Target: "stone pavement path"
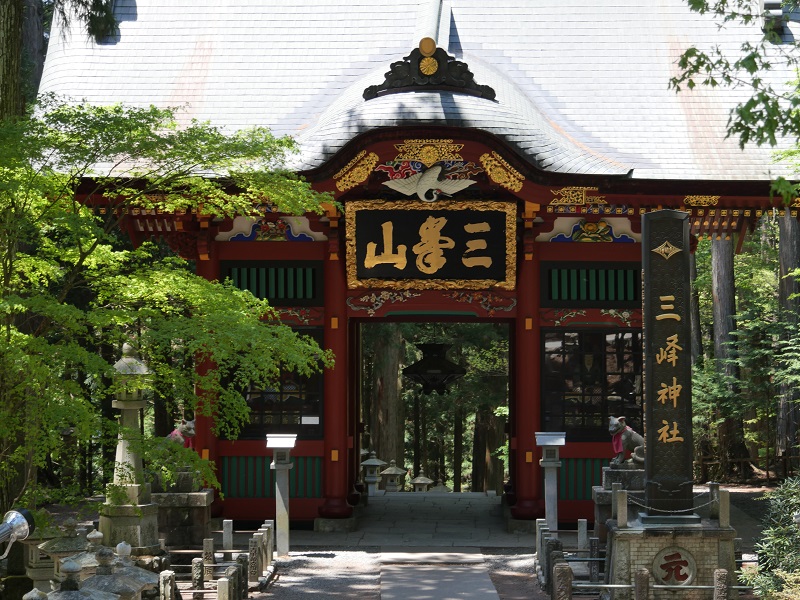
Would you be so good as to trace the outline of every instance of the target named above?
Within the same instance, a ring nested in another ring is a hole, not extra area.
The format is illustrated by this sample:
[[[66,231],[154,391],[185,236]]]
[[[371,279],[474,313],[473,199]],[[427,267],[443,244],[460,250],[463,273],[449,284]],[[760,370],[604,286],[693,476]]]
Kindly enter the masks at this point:
[[[325,590],[324,594],[334,598],[357,597],[361,600],[458,600],[472,598],[491,600],[537,600],[546,598],[534,578],[533,537],[529,533],[506,533],[500,498],[483,494],[421,494],[404,493],[369,498],[368,506],[357,509],[359,522],[357,531],[349,533],[317,533],[309,531],[292,531],[290,535],[291,556],[279,560],[276,571],[278,576],[270,589],[271,598],[311,598]],[[330,576],[326,568],[334,563],[339,573],[348,574],[348,579]]]
[[[368,506],[360,509],[358,531],[350,533],[320,533],[291,530],[291,554],[277,561],[275,579],[267,593],[251,595],[254,599],[358,598],[362,600],[461,600],[470,598],[493,600],[545,600],[549,597],[541,590],[533,574],[533,534],[507,533],[499,498],[473,494],[405,494],[400,503],[393,497],[370,497]],[[744,553],[750,552],[761,531],[755,499],[764,492],[760,489],[732,490],[731,520],[743,542]]]

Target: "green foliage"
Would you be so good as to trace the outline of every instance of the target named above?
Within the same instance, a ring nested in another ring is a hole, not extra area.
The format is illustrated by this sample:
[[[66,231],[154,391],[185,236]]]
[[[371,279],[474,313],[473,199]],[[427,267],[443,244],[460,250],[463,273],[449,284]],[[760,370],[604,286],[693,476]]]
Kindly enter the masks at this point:
[[[115,34],[118,29],[114,13],[114,0],[46,0],[47,10],[57,14],[68,24],[74,17],[83,25],[88,36],[99,42],[104,38]]]
[[[800,338],[792,316],[784,314],[779,306],[778,291],[779,239],[777,214],[768,214],[763,217],[734,260],[736,279],[737,328],[730,342],[733,350],[729,353],[739,375],[735,382],[722,375],[713,352],[714,330],[711,287],[710,242],[701,240],[695,254],[698,271],[695,286],[698,292],[701,326],[705,356],[693,368],[693,414],[695,449],[697,456],[713,455],[724,461],[725,454],[719,436],[720,428],[726,420],[734,419],[744,423],[744,439],[753,458],[771,459],[776,456],[778,442],[775,424],[783,390],[796,388],[800,378]],[[727,474],[720,472],[709,474],[718,480]]]
[[[285,155],[294,149],[291,140],[273,138],[267,130],[255,129],[229,135],[217,128],[193,121],[180,122],[180,114],[170,109],[91,106],[87,104],[66,104],[49,97],[25,118],[0,122],[0,510],[12,504],[35,480],[36,467],[67,459],[61,432],[71,428],[80,444],[103,437],[108,429],[101,416],[114,392],[112,364],[119,358],[122,342],[130,343],[155,374],[147,382],[174,405],[214,417],[216,430],[233,438],[248,414],[241,392],[248,384],[265,385],[283,368],[306,373],[332,363],[331,355],[279,323],[266,303],[223,283],[211,283],[193,274],[192,265],[151,243],[132,250],[117,228],[131,207],[153,208],[163,212],[198,211],[214,217],[258,214],[265,204],[290,213],[317,209],[327,197],[314,194],[306,182],[281,169]],[[171,460],[147,442],[152,449],[149,460],[169,465]]]
[[[800,537],[797,524],[793,522],[793,514],[800,512],[800,478],[788,478],[779,487],[764,495],[768,505],[764,522],[765,527],[761,540],[756,544],[755,549],[758,555],[758,567],[756,571],[750,571],[743,574],[749,585],[753,585],[761,597],[771,600],[785,600],[796,598],[800,586]]]
[[[728,125],[728,135],[737,137],[742,148],[748,143],[776,145],[778,135],[800,140],[800,97],[797,93],[797,83],[776,87],[769,74],[776,64],[794,74],[798,65],[797,42],[783,42],[773,27],[759,25],[769,22],[769,16],[764,13],[763,6],[748,0],[687,0],[690,9],[698,13],[711,15],[718,21],[720,28],[746,27],[753,35],[732,54],[727,48],[716,46],[704,50],[697,47],[689,47],[678,60],[679,74],[671,79],[670,85],[679,92],[684,86],[690,90],[699,84],[710,87],[723,86],[748,88],[751,96],[732,109]],[[783,5],[790,10],[797,8],[798,0],[784,0]]]
[[[431,447],[438,443],[447,453],[447,468],[456,471],[452,464],[453,432],[456,426],[455,419],[458,414],[463,415],[465,421],[462,472],[466,475],[472,467],[472,452],[476,434],[482,439],[488,435],[490,439],[486,440],[493,457],[507,461],[507,446],[503,434],[497,432],[508,418],[508,389],[509,367],[508,325],[495,323],[403,323],[402,328],[404,338],[411,343],[406,344],[406,366],[422,358],[414,343],[436,342],[453,344],[447,358],[466,369],[465,376],[453,382],[444,395],[432,394],[423,398],[422,404],[422,418],[427,423],[429,438],[421,441]],[[406,415],[413,415],[412,405],[419,392],[416,385],[403,378]],[[413,440],[413,422],[408,420],[406,449],[410,454]],[[433,430],[445,431],[444,439],[434,438]],[[423,466],[430,477],[434,471]],[[449,473],[445,483],[452,485]]]

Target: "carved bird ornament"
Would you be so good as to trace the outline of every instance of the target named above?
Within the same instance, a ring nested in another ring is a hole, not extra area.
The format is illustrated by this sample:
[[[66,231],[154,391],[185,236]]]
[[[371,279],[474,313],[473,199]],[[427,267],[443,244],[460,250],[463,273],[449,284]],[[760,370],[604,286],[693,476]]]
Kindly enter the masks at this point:
[[[467,179],[452,179],[440,178],[444,167],[440,165],[434,165],[425,171],[403,179],[394,179],[382,183],[384,185],[407,196],[417,195],[422,201],[433,202],[437,200],[440,194],[452,195],[477,182]]]

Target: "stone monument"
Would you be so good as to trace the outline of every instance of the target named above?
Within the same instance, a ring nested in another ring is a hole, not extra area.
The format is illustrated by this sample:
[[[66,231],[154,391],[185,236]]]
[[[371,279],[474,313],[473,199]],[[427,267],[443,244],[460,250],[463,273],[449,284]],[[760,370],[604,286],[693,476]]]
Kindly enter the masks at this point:
[[[195,474],[189,467],[177,466],[173,474],[174,480],[168,484],[162,477],[156,477],[152,487],[151,500],[158,508],[158,532],[166,547],[203,546],[203,540],[210,537],[211,505],[214,499],[214,492],[210,489],[201,489],[201,484],[195,480]],[[186,448],[193,448],[193,438],[195,434],[194,420],[183,420],[167,438]]]
[[[694,512],[691,389],[690,330],[690,299],[688,214],[680,211],[664,210],[644,214],[642,220],[642,249],[645,357],[645,448],[643,492],[631,489],[630,475],[621,475],[611,494],[612,517],[607,522],[606,583],[631,585],[636,573],[643,569],[650,571],[656,586],[670,586],[650,591],[649,598],[674,597],[677,592],[682,600],[712,599],[713,589],[680,589],[685,586],[713,586],[715,569],[725,569],[731,574],[735,569],[734,546],[735,531],[728,522],[727,494],[712,493],[710,518],[702,519]],[[616,600],[627,600],[633,597],[630,589],[615,589],[611,596]],[[636,510],[628,512],[629,499],[635,502]],[[603,475],[611,477],[616,469],[608,469]]]

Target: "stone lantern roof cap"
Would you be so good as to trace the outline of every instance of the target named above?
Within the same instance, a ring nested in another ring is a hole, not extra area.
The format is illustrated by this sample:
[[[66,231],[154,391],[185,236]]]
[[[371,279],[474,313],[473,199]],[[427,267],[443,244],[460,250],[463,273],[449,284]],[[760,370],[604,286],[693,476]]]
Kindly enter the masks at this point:
[[[151,372],[144,363],[139,360],[133,347],[129,344],[125,342],[122,349],[122,358],[113,365],[116,372],[122,375],[149,375]]]
[[[370,458],[360,463],[363,466],[369,466],[382,467],[389,464],[377,458],[374,451],[370,453]]]
[[[396,466],[396,460],[390,460],[390,466],[384,470],[379,474],[384,475],[402,475],[406,474],[406,470],[402,468]]]
[[[422,484],[429,485],[433,483],[433,480],[425,476],[424,471],[420,471],[419,475],[410,482],[413,484]]]

